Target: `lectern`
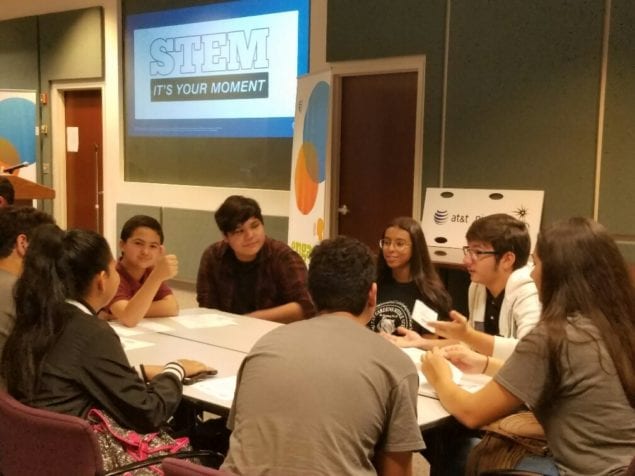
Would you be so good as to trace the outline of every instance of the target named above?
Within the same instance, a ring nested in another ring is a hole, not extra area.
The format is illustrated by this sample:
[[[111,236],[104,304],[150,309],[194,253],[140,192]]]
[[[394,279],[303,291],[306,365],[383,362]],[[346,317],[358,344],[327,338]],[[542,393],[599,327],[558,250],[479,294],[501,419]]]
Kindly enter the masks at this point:
[[[15,191],[15,200],[14,205],[23,206],[32,206],[32,199],[51,199],[55,198],[55,191],[51,188],[45,186],[31,181],[15,175],[7,174],[0,174],[0,178],[6,178],[11,182]]]

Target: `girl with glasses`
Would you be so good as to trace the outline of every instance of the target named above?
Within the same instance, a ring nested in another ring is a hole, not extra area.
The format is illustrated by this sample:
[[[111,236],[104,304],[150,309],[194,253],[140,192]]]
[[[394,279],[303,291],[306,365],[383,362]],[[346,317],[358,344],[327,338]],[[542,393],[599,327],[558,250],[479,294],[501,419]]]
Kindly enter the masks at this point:
[[[369,327],[376,332],[384,332],[391,334],[400,327],[422,333],[427,331],[412,319],[412,312],[417,299],[439,313],[439,318],[447,320],[451,305],[451,299],[444,287],[432,263],[425,241],[424,235],[419,223],[410,217],[398,217],[393,220],[385,230],[379,243],[381,250],[378,258],[377,273],[378,296],[376,309],[373,317],[369,323]]]

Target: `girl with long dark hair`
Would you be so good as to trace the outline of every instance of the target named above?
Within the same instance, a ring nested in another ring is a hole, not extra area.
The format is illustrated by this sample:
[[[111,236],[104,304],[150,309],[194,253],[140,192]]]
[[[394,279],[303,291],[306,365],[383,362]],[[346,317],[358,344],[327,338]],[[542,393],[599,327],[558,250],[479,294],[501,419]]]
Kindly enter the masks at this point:
[[[146,384],[128,361],[118,337],[106,321],[98,319],[96,313],[111,300],[120,282],[111,251],[105,239],[96,233],[82,230],[63,231],[55,225],[42,225],[34,234],[25,257],[23,272],[15,287],[16,323],[3,351],[0,368],[10,394],[27,405],[85,418],[93,407],[104,411],[126,428],[141,432],[155,431],[174,413],[181,399],[183,377],[207,370],[206,366],[198,362],[186,360],[172,362],[163,367],[145,365]]]
[[[431,260],[420,224],[410,217],[397,217],[387,226],[380,241],[381,251],[378,258],[377,271],[378,299],[375,313],[369,324],[370,329],[391,334],[400,327],[421,333],[425,332],[424,328],[414,321],[411,316],[417,299],[436,311],[441,319],[448,319],[448,314],[451,308],[451,298],[445,289]]]
[[[635,288],[630,280],[626,264],[615,242],[602,226],[587,218],[571,218],[548,229],[539,235],[534,256],[533,278],[538,288],[543,307],[539,324],[519,342],[515,350],[494,376],[493,380],[477,393],[471,394],[458,388],[452,381],[441,349],[436,349],[422,357],[422,369],[428,380],[435,388],[444,407],[465,425],[476,428],[511,413],[522,403],[528,405],[544,428],[549,447],[560,473],[581,475],[624,474],[635,452]],[[450,355],[451,360],[461,359],[465,370],[471,366],[473,371],[479,372],[487,357],[472,353]]]

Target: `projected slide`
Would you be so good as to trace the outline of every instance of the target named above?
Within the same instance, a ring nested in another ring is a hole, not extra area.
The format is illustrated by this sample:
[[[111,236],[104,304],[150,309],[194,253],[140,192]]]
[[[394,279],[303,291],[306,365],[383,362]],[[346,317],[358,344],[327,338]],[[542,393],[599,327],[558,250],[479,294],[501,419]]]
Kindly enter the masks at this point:
[[[297,77],[308,72],[308,0],[261,1],[253,0],[240,0],[197,7],[133,15],[127,18],[126,26],[127,42],[126,59],[128,75],[126,84],[128,134],[134,136],[284,137],[292,137]]]

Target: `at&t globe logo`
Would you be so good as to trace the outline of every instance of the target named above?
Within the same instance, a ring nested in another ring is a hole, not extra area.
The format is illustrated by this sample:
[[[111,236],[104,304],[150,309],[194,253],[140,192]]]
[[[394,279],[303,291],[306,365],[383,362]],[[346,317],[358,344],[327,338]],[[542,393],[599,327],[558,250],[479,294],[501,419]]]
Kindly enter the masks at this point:
[[[433,216],[434,221],[437,225],[441,225],[446,223],[449,219],[449,215],[447,210],[437,210],[434,214],[434,218]]]

